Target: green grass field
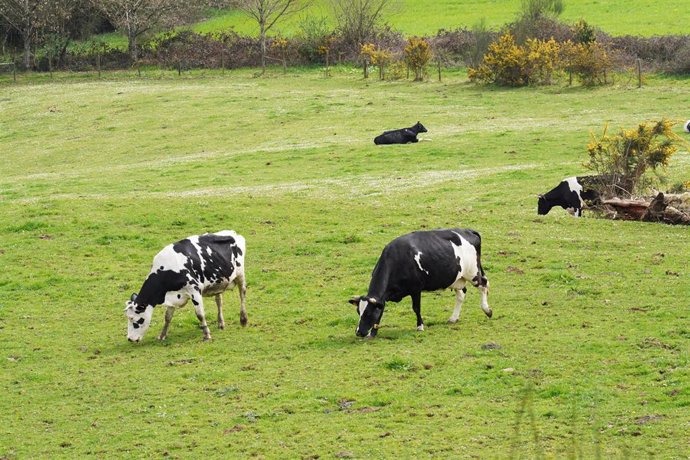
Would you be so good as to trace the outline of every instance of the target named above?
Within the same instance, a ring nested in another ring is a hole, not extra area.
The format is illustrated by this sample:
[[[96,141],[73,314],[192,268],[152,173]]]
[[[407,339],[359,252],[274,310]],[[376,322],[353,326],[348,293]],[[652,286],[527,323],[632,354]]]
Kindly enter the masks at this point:
[[[443,83],[362,81],[357,70],[339,68],[326,80],[317,69],[253,79],[250,71],[192,74],[111,75],[103,80],[57,73],[53,82],[42,76],[15,84],[0,80],[0,458],[139,458],[143,457],[276,458],[689,458],[690,379],[689,374],[690,313],[687,227],[569,217],[561,208],[537,217],[535,195],[549,190],[565,176],[581,173],[590,131],[663,117],[686,118],[690,81],[652,78],[642,90],[625,85],[592,89],[555,87],[503,90],[471,86],[463,73],[447,75]],[[483,234],[483,263],[491,283],[492,320],[479,309],[479,292],[470,287],[459,323],[447,325],[455,297],[452,292],[425,293],[421,300],[427,331],[417,333],[409,299],[388,306],[378,338],[366,341],[355,338],[356,313],[346,300],[366,291],[371,271],[385,243],[408,231],[455,226],[472,227]],[[248,328],[239,327],[237,291],[225,294],[226,331],[217,330],[212,298],[205,304],[214,340],[204,344],[191,306],[176,314],[166,343],[156,341],[164,311],[156,309],[151,329],[141,344],[127,343],[124,301],[141,286],[155,253],[170,242],[192,234],[231,228],[247,237]],[[370,139],[385,129],[410,125],[420,119],[429,129],[418,145],[376,147]],[[690,155],[685,149],[673,157],[670,182],[689,179]]]
[[[655,2],[614,0],[610,1],[588,0],[565,0],[561,19],[569,23],[573,23],[582,18],[612,35],[639,35],[646,36],[670,34],[687,34],[690,30],[687,25],[690,13],[680,2],[669,0],[660,0]],[[471,27],[483,19],[489,27],[496,29],[514,20],[520,9],[520,2],[508,0],[486,0],[480,1],[450,0],[421,1],[417,0],[400,0],[387,16],[387,22],[407,35],[433,35],[440,29],[455,29],[461,27]],[[258,25],[238,12],[220,13],[194,26],[194,30],[201,32],[214,32],[232,28],[240,33],[258,35]],[[332,11],[327,0],[315,0],[309,10],[288,18],[276,27],[283,35],[291,35],[299,31],[302,18],[308,14],[318,17],[332,18]]]

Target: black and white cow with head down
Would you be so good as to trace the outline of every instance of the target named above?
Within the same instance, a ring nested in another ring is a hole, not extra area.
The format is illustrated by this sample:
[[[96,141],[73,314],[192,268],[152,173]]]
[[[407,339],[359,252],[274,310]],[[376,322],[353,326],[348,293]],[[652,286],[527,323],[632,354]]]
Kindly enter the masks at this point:
[[[572,215],[576,217],[580,217],[585,206],[585,201],[589,201],[595,203],[599,200],[599,194],[593,187],[594,183],[599,180],[599,176],[583,176],[579,177],[570,177],[562,180],[557,187],[544,194],[538,195],[538,215],[546,215],[555,206],[559,206],[565,209]]]
[[[176,308],[182,307],[191,299],[202,328],[204,341],[211,340],[211,335],[206,322],[202,296],[214,296],[218,309],[218,324],[220,329],[224,329],[221,293],[238,285],[240,301],[240,323],[244,326],[247,322],[245,303],[246,288],[244,259],[246,251],[245,239],[235,231],[227,231],[191,236],[165,247],[154,257],[152,267],[138,294],[133,294],[126,304],[125,314],[128,320],[128,340],[136,342],[140,341],[149,327],[154,307],[161,304],[167,307],[164,326],[158,338],[162,341],[166,338],[169,326]]]
[[[429,231],[418,231],[396,238],[385,247],[373,271],[367,295],[352,298],[349,302],[356,306],[360,317],[356,335],[360,337],[372,337],[376,335],[387,301],[398,302],[406,296],[411,296],[413,309],[417,317],[417,330],[424,331],[424,324],[421,315],[421,292],[451,288],[456,291],[456,299],[455,308],[448,322],[454,323],[458,321],[466,292],[466,283],[471,283],[481,291],[481,308],[488,317],[493,316],[487,300],[489,284],[481,264],[481,238],[478,232],[468,229],[455,228]]]

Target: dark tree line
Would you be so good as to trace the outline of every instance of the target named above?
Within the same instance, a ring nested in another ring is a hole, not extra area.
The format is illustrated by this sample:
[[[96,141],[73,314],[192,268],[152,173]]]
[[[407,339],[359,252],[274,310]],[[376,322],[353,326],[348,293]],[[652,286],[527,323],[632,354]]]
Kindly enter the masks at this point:
[[[7,54],[11,44],[22,50],[22,63],[25,68],[31,67],[32,54],[37,47],[46,47],[50,55],[58,60],[65,52],[71,40],[86,38],[96,32],[111,29],[121,30],[128,39],[128,50],[133,60],[137,59],[140,39],[142,35],[158,28],[175,26],[194,19],[206,7],[213,4],[218,5],[217,1],[157,0],[0,0],[0,40],[2,40],[2,54]]]

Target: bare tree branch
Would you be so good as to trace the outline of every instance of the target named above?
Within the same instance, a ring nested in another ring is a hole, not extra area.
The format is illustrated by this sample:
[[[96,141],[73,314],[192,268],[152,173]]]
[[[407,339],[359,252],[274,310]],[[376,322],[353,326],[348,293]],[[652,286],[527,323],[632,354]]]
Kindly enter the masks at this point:
[[[301,11],[306,8],[311,4],[311,0],[233,0],[231,3],[234,7],[253,19],[258,23],[259,27],[262,55],[262,75],[265,71],[266,65],[267,43],[267,34],[279,20],[288,15]]]
[[[138,41],[141,36],[161,26],[170,26],[179,25],[199,11],[205,6],[205,2],[192,2],[185,0],[90,0],[95,7],[117,28],[126,33],[128,41],[128,48],[133,60],[138,60]]]

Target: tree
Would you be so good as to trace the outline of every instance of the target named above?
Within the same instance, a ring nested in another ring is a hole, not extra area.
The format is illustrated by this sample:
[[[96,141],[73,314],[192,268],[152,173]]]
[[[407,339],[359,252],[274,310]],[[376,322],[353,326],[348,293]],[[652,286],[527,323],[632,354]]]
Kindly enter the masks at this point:
[[[84,0],[0,0],[0,15],[9,26],[18,32],[23,42],[23,64],[26,69],[31,66],[31,49],[37,42],[51,34],[64,34],[66,26],[76,9]]]
[[[338,30],[346,42],[354,49],[359,49],[365,44],[374,40],[377,30],[382,24],[385,13],[392,9],[393,5],[397,3],[395,0],[331,0],[336,20]]]
[[[266,67],[267,45],[267,34],[281,18],[305,9],[310,4],[310,0],[235,0],[231,3],[238,9],[255,20],[258,24],[259,28],[261,47],[261,56],[262,74],[265,73]]]
[[[94,6],[116,27],[127,35],[128,43],[128,50],[133,61],[138,60],[138,40],[144,34],[160,26],[171,26],[180,24],[204,7],[204,2],[190,2],[186,0],[91,0]]]
[[[18,32],[22,39],[24,52],[23,63],[25,68],[30,67],[31,50],[37,31],[41,26],[41,20],[45,18],[44,10],[48,9],[50,1],[46,0],[0,0],[0,14],[10,26]]]

